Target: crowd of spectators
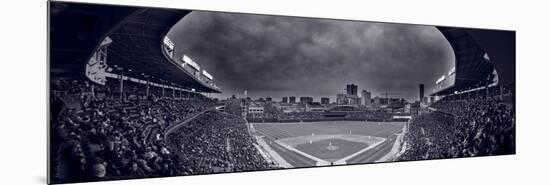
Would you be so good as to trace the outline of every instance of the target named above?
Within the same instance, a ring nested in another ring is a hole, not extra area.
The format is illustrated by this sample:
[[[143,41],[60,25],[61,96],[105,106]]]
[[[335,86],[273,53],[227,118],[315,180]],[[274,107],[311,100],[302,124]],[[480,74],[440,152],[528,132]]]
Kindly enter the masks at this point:
[[[439,101],[432,105],[437,111],[426,113],[415,117],[411,120],[405,140],[406,151],[399,158],[399,160],[415,160],[466,157],[512,154],[515,154],[515,113],[513,107],[493,99],[483,100],[479,99],[471,100],[449,101]]]
[[[192,120],[168,135],[169,141],[169,145],[173,148],[177,148],[177,152],[180,156],[179,160],[182,165],[177,166],[183,174],[200,174],[221,172],[262,170],[269,169],[275,164],[270,164],[263,158],[254,145],[254,140],[250,134],[247,126],[245,122],[241,117],[231,114],[223,113],[215,111],[209,111]]]
[[[261,156],[256,154],[244,123],[227,117],[221,117],[219,112],[209,112],[215,104],[212,100],[200,95],[192,98],[158,97],[153,95],[145,98],[129,93],[123,97],[118,96],[108,87],[95,86],[96,92],[90,93],[90,84],[84,82],[70,81],[52,83],[51,103],[50,166],[53,182],[59,183],[165,176],[207,173],[216,166],[225,167],[219,164],[224,156],[210,156],[204,154],[217,150],[216,154],[222,154],[227,149],[219,147],[215,148],[208,142],[219,144],[213,134],[223,135],[231,145],[231,153],[233,158],[231,170],[242,170],[261,169],[265,164],[261,162]],[[175,146],[173,140],[164,135],[165,131],[174,126],[200,113],[208,114],[200,116],[189,122],[191,126],[175,137],[182,137],[191,138],[186,134],[193,135],[192,139],[200,139],[203,143],[194,140],[178,140],[179,145]],[[196,159],[207,163],[194,163]]]

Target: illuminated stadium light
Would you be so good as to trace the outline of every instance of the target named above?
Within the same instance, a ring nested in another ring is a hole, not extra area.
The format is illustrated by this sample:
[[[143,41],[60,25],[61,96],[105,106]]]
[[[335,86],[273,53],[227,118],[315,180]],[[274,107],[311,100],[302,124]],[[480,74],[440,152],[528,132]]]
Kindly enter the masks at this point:
[[[441,76],[441,77],[436,80],[436,84],[440,84],[441,82],[445,80],[446,76],[444,75]]]
[[[213,76],[210,74],[205,70],[203,70],[202,73],[204,76],[210,80],[213,80]]]
[[[184,55],[183,54],[182,59],[185,63],[186,64],[190,65],[193,68],[198,71],[200,71],[200,66],[190,58],[188,56]]]
[[[453,67],[449,70],[448,75],[449,76],[450,76],[454,74],[455,74],[456,70],[456,69],[457,68]]]
[[[173,50],[175,46],[173,42],[167,37],[164,37],[163,43],[171,50]]]

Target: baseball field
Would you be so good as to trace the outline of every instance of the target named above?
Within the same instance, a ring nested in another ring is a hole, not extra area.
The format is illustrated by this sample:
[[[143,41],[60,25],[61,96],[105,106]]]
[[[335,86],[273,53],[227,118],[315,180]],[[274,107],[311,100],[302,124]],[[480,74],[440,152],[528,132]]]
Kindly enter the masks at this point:
[[[320,121],[318,122],[269,123],[250,123],[251,130],[265,154],[271,160],[285,168],[319,166],[383,162],[391,160],[396,155],[404,129],[405,122],[376,122],[354,121]]]

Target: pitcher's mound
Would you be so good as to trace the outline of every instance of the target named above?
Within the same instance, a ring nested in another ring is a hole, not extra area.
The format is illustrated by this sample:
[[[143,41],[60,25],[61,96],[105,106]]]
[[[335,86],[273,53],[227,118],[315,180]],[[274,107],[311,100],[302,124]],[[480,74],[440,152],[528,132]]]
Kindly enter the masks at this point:
[[[338,150],[339,148],[339,147],[334,145],[330,145],[325,149],[333,151],[334,150]]]

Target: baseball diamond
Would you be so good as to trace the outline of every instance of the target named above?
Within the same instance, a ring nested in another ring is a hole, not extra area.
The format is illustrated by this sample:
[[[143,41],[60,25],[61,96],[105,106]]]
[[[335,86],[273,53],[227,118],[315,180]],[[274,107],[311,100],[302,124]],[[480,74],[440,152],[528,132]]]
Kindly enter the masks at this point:
[[[286,167],[299,167],[315,165],[319,166],[343,164],[351,164],[381,162],[377,161],[389,153],[394,145],[397,141],[397,135],[402,135],[406,122],[376,122],[354,121],[321,121],[317,122],[266,123],[250,123],[253,132],[258,135],[257,139],[266,141],[258,143],[266,143],[262,147],[268,154],[282,156],[273,160],[279,163],[289,164],[291,165]],[[396,151],[391,155],[396,155]]]

